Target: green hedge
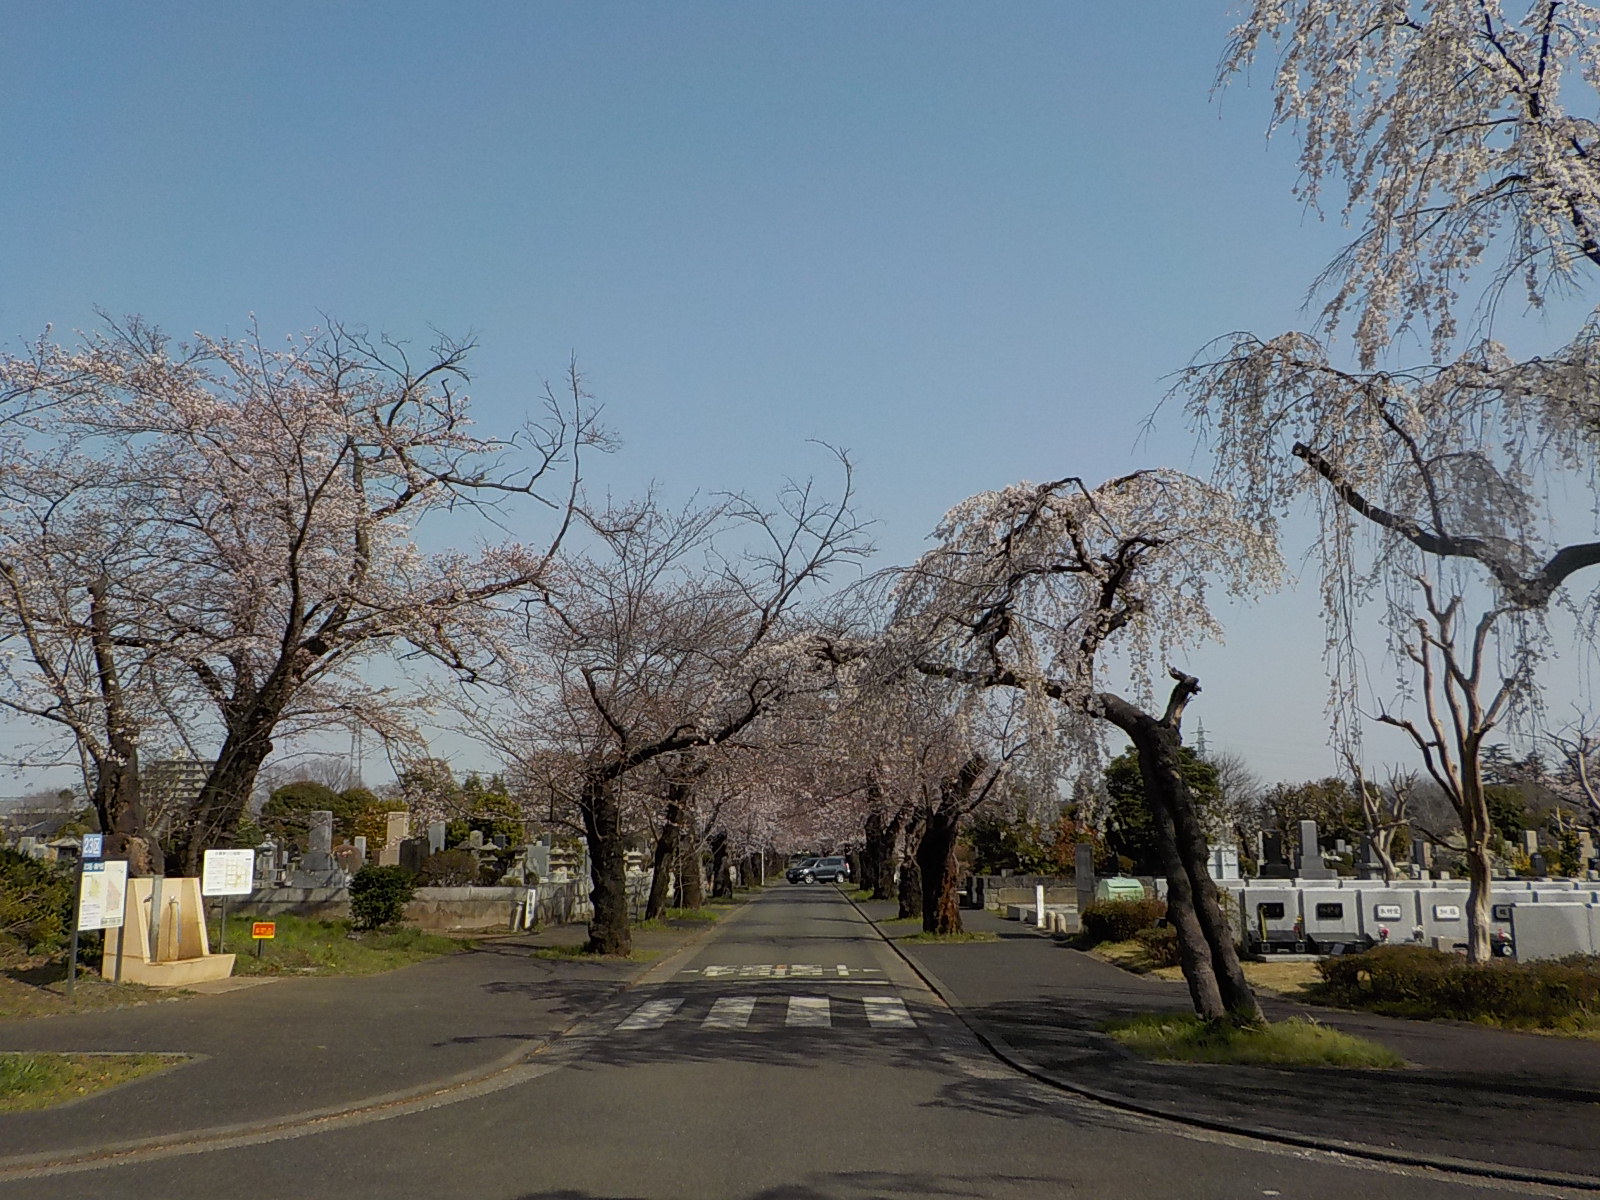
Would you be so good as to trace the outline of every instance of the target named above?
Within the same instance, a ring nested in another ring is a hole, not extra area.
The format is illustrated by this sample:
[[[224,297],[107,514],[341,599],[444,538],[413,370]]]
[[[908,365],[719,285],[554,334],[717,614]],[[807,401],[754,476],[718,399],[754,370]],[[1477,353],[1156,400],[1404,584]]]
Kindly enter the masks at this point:
[[[1392,945],[1376,947],[1363,953],[1323,959],[1318,965],[1324,998],[1336,1004],[1413,1017],[1485,1021],[1531,1028],[1567,1028],[1588,1024],[1600,1018],[1600,959],[1582,958],[1524,963],[1503,959],[1475,965],[1461,957],[1419,946]]]
[[[1142,930],[1154,928],[1166,913],[1166,902],[1156,899],[1095,901],[1080,914],[1080,923],[1083,934],[1092,943],[1129,941]]]
[[[365,865],[357,872],[350,885],[352,924],[358,930],[370,930],[398,924],[403,918],[405,906],[413,897],[416,885],[414,875],[398,866]]]
[[[72,868],[40,861],[8,849],[0,848],[0,941],[33,953],[54,951],[66,943],[71,931],[74,883]]]

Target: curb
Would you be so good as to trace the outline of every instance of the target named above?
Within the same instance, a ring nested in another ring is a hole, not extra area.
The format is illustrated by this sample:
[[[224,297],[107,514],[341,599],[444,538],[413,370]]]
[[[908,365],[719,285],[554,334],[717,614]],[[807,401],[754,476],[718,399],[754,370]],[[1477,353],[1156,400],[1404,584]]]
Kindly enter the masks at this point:
[[[238,1144],[287,1138],[316,1126],[329,1127],[349,1118],[381,1119],[387,1109],[400,1116],[419,1107],[437,1107],[452,1093],[466,1092],[527,1066],[578,1033],[619,996],[639,986],[651,972],[686,955],[723,922],[705,924],[659,962],[639,964],[632,976],[618,983],[602,1003],[546,1036],[528,1039],[514,1049],[485,1064],[457,1074],[385,1093],[294,1113],[98,1145],[92,1149],[47,1150],[0,1157],[0,1182],[29,1177],[118,1166],[156,1157],[198,1153]],[[743,911],[744,903],[732,911]]]
[[[854,907],[888,945],[998,1060],[1025,1076],[1050,1087],[1121,1111],[1203,1130],[1296,1148],[1500,1181],[1600,1192],[1600,1176],[1576,1175],[1395,1149],[1359,1142],[1286,1133],[1155,1107],[1120,1095],[1059,1078],[1029,1059],[973,1013],[938,977],[904,951],[852,897],[847,896]]]

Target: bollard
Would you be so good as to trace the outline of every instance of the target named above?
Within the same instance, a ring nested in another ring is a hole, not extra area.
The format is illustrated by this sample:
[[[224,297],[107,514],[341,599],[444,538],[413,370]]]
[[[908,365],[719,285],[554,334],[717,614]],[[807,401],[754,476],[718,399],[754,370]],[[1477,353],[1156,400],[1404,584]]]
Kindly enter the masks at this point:
[[[1036,898],[1036,925],[1040,930],[1047,928],[1045,902],[1045,886],[1039,883],[1035,888]]]

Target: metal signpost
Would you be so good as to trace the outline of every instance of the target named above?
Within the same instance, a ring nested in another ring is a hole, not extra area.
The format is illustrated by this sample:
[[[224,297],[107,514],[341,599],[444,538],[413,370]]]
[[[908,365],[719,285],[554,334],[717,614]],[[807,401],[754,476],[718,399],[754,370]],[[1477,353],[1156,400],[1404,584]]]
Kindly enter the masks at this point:
[[[276,923],[272,921],[254,921],[252,925],[252,937],[255,943],[256,953],[258,960],[262,957],[264,942],[275,938]]]
[[[202,868],[201,885],[201,897],[216,896],[221,898],[221,915],[219,921],[218,953],[224,953],[225,947],[226,898],[231,895],[248,895],[252,892],[255,854],[253,849],[212,849],[205,851]]]
[[[104,835],[99,833],[83,834],[76,879],[73,929],[71,939],[66,990],[69,997],[73,997],[80,932],[102,931],[109,928],[119,928],[123,925],[127,874],[127,863],[123,861],[104,862]]]

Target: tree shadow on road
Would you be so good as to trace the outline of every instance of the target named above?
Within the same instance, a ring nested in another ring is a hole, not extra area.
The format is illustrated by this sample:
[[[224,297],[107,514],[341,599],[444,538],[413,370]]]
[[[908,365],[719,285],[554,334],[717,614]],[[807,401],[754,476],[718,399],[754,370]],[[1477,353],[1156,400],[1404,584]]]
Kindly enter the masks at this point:
[[[871,1172],[813,1173],[798,1181],[752,1191],[726,1200],[870,1200],[881,1197],[965,1197],[993,1194],[997,1188],[1014,1189],[1020,1194],[1055,1196],[1064,1194],[1072,1186],[1067,1179],[985,1173],[955,1176],[920,1172]],[[515,1200],[647,1200],[646,1197],[568,1189],[524,1193]]]

